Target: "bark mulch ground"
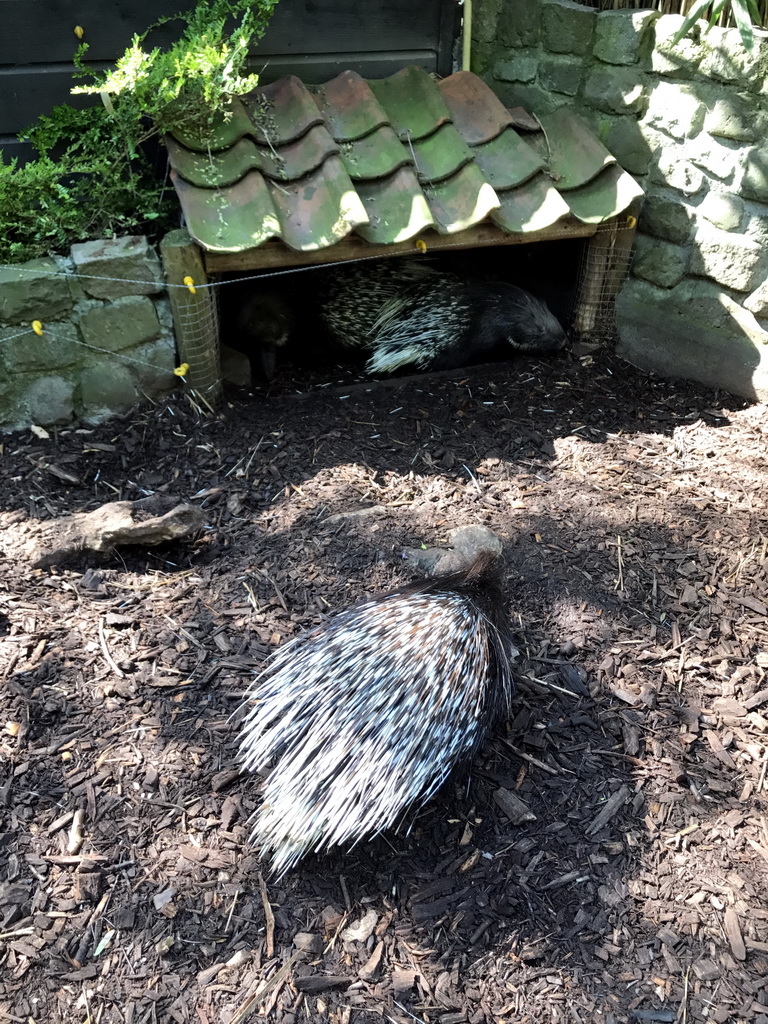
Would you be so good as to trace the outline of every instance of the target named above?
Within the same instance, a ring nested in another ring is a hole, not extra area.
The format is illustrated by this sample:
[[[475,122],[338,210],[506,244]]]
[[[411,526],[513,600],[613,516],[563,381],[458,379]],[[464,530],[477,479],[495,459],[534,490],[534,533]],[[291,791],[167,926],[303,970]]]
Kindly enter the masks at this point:
[[[347,377],[301,389],[286,370],[268,393],[231,392],[215,417],[198,416],[184,395],[104,425],[4,437],[0,483],[0,526],[13,533],[26,523],[159,492],[187,499],[205,509],[208,526],[194,543],[121,552],[105,562],[36,569],[0,553],[0,1021],[230,1024],[246,1020],[456,1024],[735,1021],[768,1024],[768,679],[768,524],[766,520],[766,410],[697,386],[655,380],[607,356],[500,365],[378,383]],[[304,864],[276,883],[248,843],[248,819],[258,803],[257,779],[236,773],[234,709],[270,649],[333,610],[410,578],[402,547],[439,544],[451,526],[486,523],[506,540],[505,567],[520,658],[515,712],[472,765],[411,820],[411,828]]]

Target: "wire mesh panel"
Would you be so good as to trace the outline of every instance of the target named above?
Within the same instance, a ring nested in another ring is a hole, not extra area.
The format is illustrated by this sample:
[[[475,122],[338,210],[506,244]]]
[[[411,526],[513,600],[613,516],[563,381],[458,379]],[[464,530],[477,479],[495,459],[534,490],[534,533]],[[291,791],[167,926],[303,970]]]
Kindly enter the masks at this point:
[[[635,232],[636,220],[634,215],[614,219],[600,226],[595,234],[584,247],[579,276],[579,285],[575,307],[573,323],[573,330],[583,338],[598,343],[612,342],[616,334],[616,297],[629,272],[632,259],[632,246]]]

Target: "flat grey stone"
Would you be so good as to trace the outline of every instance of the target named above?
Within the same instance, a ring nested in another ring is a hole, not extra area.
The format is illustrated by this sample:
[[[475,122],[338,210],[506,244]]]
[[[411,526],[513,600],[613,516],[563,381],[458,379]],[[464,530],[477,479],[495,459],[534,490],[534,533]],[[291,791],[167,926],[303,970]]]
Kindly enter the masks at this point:
[[[533,82],[536,78],[539,67],[539,53],[527,51],[520,51],[507,58],[497,61],[493,68],[493,75],[498,81],[515,82]]]
[[[768,152],[765,147],[756,147],[748,152],[744,165],[744,172],[741,187],[741,193],[744,198],[756,200],[768,204]]]
[[[83,417],[88,422],[100,422],[116,412],[126,411],[136,403],[138,395],[133,376],[129,369],[121,365],[115,360],[95,362],[82,371],[80,378],[80,401]]]
[[[159,258],[144,236],[128,236],[115,239],[99,240],[76,244],[71,247],[71,256],[83,288],[87,294],[94,298],[105,299],[116,298],[127,295],[150,295],[163,291],[165,287]]]
[[[593,65],[584,85],[584,101],[597,109],[610,113],[637,113],[644,110],[647,100],[647,88],[648,82],[644,74],[633,67],[608,67],[604,65]]]
[[[593,53],[599,60],[616,65],[628,65],[636,63],[645,53],[649,52],[653,36],[651,30],[654,23],[660,16],[658,12],[651,10],[636,11],[620,10],[618,11],[604,11],[599,14],[596,21],[596,32]]]
[[[605,136],[605,145],[616,158],[622,168],[634,175],[643,175],[648,173],[652,163],[653,151],[638,122],[634,116],[630,115],[610,117],[610,127]]]
[[[642,123],[681,141],[696,136],[703,128],[707,109],[694,86],[661,81],[650,88],[648,108]]]
[[[541,32],[541,9],[539,4],[533,3],[528,0],[504,0],[500,12],[498,22],[498,31],[501,42],[506,46],[515,47],[528,47],[537,45],[539,41]]]
[[[30,327],[20,333],[18,328],[8,328],[0,329],[0,344],[7,374],[12,375],[17,374],[42,373],[46,375],[82,362],[86,356],[77,328],[70,321],[56,321],[44,324],[43,335],[37,335]]]
[[[178,384],[179,379],[174,372],[176,361],[175,340],[171,334],[166,334],[155,340],[130,351],[131,361],[126,364],[133,372],[134,377],[142,393],[150,397],[167,394]]]
[[[583,73],[583,64],[581,60],[568,57],[561,57],[547,56],[542,58],[539,69],[539,75],[540,83],[547,89],[570,96],[574,96],[578,93]]]
[[[768,398],[768,334],[752,315],[714,283],[685,279],[673,289],[662,289],[631,277],[622,288],[617,302],[618,354],[637,366],[666,376],[699,381],[709,386],[723,388],[735,394],[764,401]]]
[[[691,261],[691,273],[707,277],[728,288],[743,292],[748,292],[754,289],[765,272],[766,261],[763,257],[763,248],[756,242],[743,236],[721,230],[701,224],[696,232]]]
[[[98,350],[105,350],[119,352],[155,339],[160,334],[161,328],[153,302],[147,296],[124,296],[110,302],[90,308],[81,314],[79,324],[85,342]]]
[[[73,301],[67,279],[53,259],[45,257],[28,261],[18,265],[0,269],[0,323],[15,324],[39,320],[43,323],[57,319],[73,308]]]
[[[44,426],[70,422],[74,416],[74,387],[70,381],[58,376],[38,377],[20,396],[20,403],[26,410],[29,424]]]
[[[640,213],[639,224],[643,232],[676,244],[682,244],[688,241],[693,230],[694,218],[693,210],[683,202],[681,198],[672,193],[666,194],[651,191],[647,194]]]
[[[710,191],[704,198],[699,208],[699,213],[713,225],[725,231],[737,231],[741,225],[744,215],[744,203],[736,196],[725,193]]]
[[[665,242],[645,235],[637,234],[635,242],[635,252],[632,268],[633,274],[663,288],[671,288],[682,280],[686,271],[690,255],[688,248]]]
[[[718,98],[706,113],[704,125],[706,131],[713,136],[739,141],[752,142],[765,136],[766,118],[755,102],[754,97],[732,92]]]
[[[569,0],[543,0],[542,11],[543,41],[546,49],[555,53],[568,53],[584,55],[591,50],[596,20],[596,11]],[[529,6],[534,7],[537,5],[529,2]]]

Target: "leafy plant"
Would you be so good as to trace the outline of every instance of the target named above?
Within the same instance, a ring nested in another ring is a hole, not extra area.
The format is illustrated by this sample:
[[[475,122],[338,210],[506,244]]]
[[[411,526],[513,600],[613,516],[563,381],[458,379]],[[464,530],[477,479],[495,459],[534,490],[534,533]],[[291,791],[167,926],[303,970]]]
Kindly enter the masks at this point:
[[[178,215],[174,196],[156,173],[146,147],[153,137],[175,130],[192,131],[203,140],[229,113],[232,97],[251,91],[258,82],[258,75],[247,73],[248,48],[262,36],[278,0],[200,0],[193,9],[160,20],[136,37],[112,69],[96,73],[83,62],[88,45],[81,45],[75,57],[76,75],[89,81],[72,89],[73,93],[100,96],[102,101],[82,111],[65,103],[40,118],[24,135],[40,155],[26,166],[0,160],[0,262],[22,261],[87,239],[169,226]],[[144,47],[151,30],[172,20],[184,25],[179,40],[165,49]]]
[[[676,43],[685,36],[699,19],[706,19],[708,14],[709,28],[713,27],[721,17],[731,14],[739,30],[744,48],[750,50],[754,43],[753,25],[761,26],[763,22],[757,0],[695,0],[673,40]]]

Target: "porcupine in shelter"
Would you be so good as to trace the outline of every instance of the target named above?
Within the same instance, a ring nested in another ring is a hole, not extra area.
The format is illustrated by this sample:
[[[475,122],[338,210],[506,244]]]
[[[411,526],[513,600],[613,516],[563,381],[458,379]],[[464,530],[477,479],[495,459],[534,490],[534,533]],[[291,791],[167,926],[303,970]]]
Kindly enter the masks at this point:
[[[321,320],[342,345],[371,352],[365,368],[370,373],[391,373],[409,365],[421,370],[448,369],[465,365],[510,350],[547,354],[561,349],[568,341],[563,327],[545,303],[528,292],[509,283],[471,281],[411,260],[394,261],[380,281],[378,268],[367,263],[350,273],[338,272],[320,305]]]
[[[271,765],[263,785],[261,805],[255,816],[252,837],[280,877],[306,854],[372,837],[399,822],[407,809],[420,806],[433,796],[454,768],[478,750],[495,721],[508,712],[514,688],[510,659],[510,629],[495,555],[480,553],[464,570],[407,586],[349,608],[279,649],[253,684],[249,709],[242,725],[240,754],[245,769],[260,771]]]

